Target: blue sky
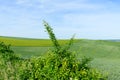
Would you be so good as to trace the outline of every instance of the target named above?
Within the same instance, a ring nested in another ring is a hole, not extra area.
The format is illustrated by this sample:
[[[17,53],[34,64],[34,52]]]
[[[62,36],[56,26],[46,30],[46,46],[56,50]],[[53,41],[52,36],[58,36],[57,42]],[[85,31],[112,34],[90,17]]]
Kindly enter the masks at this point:
[[[95,39],[120,39],[120,0],[0,0],[0,36],[10,36],[19,37],[38,38],[48,38],[48,36],[46,32],[45,31],[43,24],[43,20],[47,21],[52,27],[57,37],[57,38],[61,39],[65,38],[66,39],[70,38],[73,34],[76,34],[76,38]]]

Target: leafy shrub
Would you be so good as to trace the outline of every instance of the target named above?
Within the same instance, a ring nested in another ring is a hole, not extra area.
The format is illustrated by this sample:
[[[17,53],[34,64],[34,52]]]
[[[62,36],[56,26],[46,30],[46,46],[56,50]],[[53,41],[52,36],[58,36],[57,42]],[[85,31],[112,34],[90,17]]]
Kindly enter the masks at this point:
[[[5,61],[7,62],[8,61],[13,62],[11,61],[21,60],[23,59],[18,56],[19,55],[14,54],[14,52],[10,47],[10,45],[6,45],[2,42],[0,42],[0,54]]]
[[[2,42],[0,42],[0,80],[16,80],[20,79],[19,75],[19,71],[21,64],[22,63],[24,59],[21,58],[16,54],[14,52],[10,47],[10,45],[7,45]]]
[[[26,79],[35,80],[105,80],[106,78],[96,70],[92,69],[88,64],[90,60],[91,62],[90,58],[83,58],[82,60],[78,60],[76,59],[76,55],[72,52],[69,50],[73,42],[73,38],[71,38],[70,42],[67,44],[63,46],[60,46],[52,30],[52,29],[49,24],[44,21],[44,25],[48,33],[51,40],[52,40],[54,49],[50,51],[43,56],[37,58],[33,58],[28,61],[26,61],[26,65],[24,69],[23,71],[22,69],[21,79],[26,80]]]
[[[53,46],[54,48],[46,53],[42,56],[32,58],[28,59],[23,59],[18,56],[19,55],[14,54],[13,50],[10,49],[10,45],[5,45],[2,41],[0,44],[0,80],[104,80],[106,79],[100,72],[96,70],[91,68],[88,64],[91,60],[90,58],[83,58],[80,60],[77,59],[75,53],[74,53],[69,50],[73,43],[74,36],[70,39],[69,43],[61,47],[57,40],[53,32],[51,27],[44,21],[44,25],[49,35],[49,36],[53,43]]]

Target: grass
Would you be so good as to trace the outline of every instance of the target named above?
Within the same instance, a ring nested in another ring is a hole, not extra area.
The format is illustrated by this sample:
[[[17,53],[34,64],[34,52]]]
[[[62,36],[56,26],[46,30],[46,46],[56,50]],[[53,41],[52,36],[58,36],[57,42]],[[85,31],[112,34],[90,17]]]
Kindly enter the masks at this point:
[[[120,42],[116,42],[100,40],[88,40],[80,39],[82,40],[77,40],[73,45],[71,48],[71,50],[76,52],[77,54],[78,59],[79,57],[83,57],[84,56],[93,58],[93,61],[91,62],[91,66],[99,69],[100,70],[108,73],[108,80],[120,80],[120,75],[119,77],[120,73]],[[51,48],[52,44],[50,40],[42,39],[33,39],[17,38],[1,37],[0,36],[0,41],[2,41],[8,44],[11,43],[12,47],[12,48],[15,52],[16,53],[21,55],[22,57],[27,58],[31,57],[32,56],[39,56],[43,54],[50,48]],[[67,40],[59,40],[59,41],[61,45],[66,43],[69,41]]]
[[[105,73],[103,74],[108,74],[108,80],[120,80],[120,75],[119,77],[120,73],[120,59],[116,58],[118,59],[112,59],[108,58],[110,59],[106,58],[93,58],[95,59],[91,62],[91,66],[92,66],[100,70],[102,70],[100,71]]]
[[[93,62],[92,60],[91,64],[92,62],[91,66],[94,67],[98,68],[99,69],[104,72],[108,73],[108,80],[120,80],[120,75],[119,77],[120,73],[120,42],[103,41],[99,40],[80,40],[80,41],[74,44],[72,48],[72,49],[76,51],[77,53],[78,59],[80,56],[84,56],[93,58]]]
[[[40,56],[48,51],[50,47],[24,47],[19,46],[15,47],[12,47],[12,50],[14,50],[14,52],[18,54],[22,57],[24,58],[28,58],[36,56]]]

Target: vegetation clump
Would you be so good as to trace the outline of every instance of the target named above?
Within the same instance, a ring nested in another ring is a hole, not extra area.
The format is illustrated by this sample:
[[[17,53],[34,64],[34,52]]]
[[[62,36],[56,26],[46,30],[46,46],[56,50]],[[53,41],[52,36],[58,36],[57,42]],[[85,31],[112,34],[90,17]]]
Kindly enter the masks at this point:
[[[52,29],[49,24],[44,21],[44,25],[48,33],[51,40],[52,40],[54,49],[45,54],[44,56],[36,58],[32,58],[30,61],[30,63],[24,71],[24,74],[21,76],[24,76],[23,79],[28,79],[39,80],[43,79],[44,80],[105,80],[106,78],[101,74],[97,71],[93,69],[89,66],[88,65],[88,64],[90,60],[90,58],[84,58],[81,60],[77,60],[75,53],[74,53],[69,50],[71,46],[73,43],[73,38],[75,37],[72,37],[68,44],[67,44],[64,46],[60,46],[60,45],[57,40],[52,30]]]
[[[75,53],[74,53],[70,51],[70,47],[72,46],[74,37],[71,38],[68,44],[64,45],[61,46],[58,42],[52,30],[52,29],[48,23],[44,21],[44,25],[48,33],[50,38],[53,43],[53,47],[55,47],[51,50],[50,50],[42,56],[30,58],[31,59],[23,59],[19,58],[16,54],[15,56],[12,50],[11,50],[9,46],[5,46],[2,42],[0,45],[0,53],[1,55],[0,56],[4,56],[2,55],[7,53],[5,52],[9,53],[6,55],[10,57],[9,58],[5,57],[4,59],[0,61],[0,71],[0,76],[4,76],[0,78],[0,79],[13,80],[106,80],[106,78],[96,70],[91,68],[88,64],[91,60],[90,58],[84,58],[80,60],[77,59]],[[11,59],[15,59],[14,62],[13,64],[12,62],[13,60]],[[6,62],[3,60],[7,59],[7,61]],[[7,66],[6,64],[7,62]],[[2,69],[3,67],[3,70]],[[2,74],[3,73],[5,74]]]

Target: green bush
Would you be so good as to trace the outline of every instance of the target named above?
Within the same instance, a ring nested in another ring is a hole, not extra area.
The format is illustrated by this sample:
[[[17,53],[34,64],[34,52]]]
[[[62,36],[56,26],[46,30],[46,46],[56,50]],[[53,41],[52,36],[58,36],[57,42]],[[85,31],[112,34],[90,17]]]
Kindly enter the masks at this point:
[[[10,45],[5,45],[2,41],[0,44],[0,80],[106,80],[106,78],[98,71],[92,68],[88,65],[91,60],[90,58],[83,58],[80,60],[77,59],[75,53],[70,51],[70,47],[72,46],[73,42],[74,36],[70,39],[69,43],[63,46],[63,45],[61,46],[58,42],[53,32],[51,27],[44,21],[44,25],[49,35],[49,36],[53,43],[53,47],[55,47],[51,50],[50,50],[42,56],[32,58],[28,59],[23,59],[21,58],[13,52],[14,51],[10,49]]]
[[[33,80],[106,80],[106,78],[96,70],[92,69],[88,64],[91,59],[89,58],[84,58],[81,60],[77,60],[75,53],[74,53],[69,50],[73,42],[73,38],[72,37],[70,41],[67,45],[61,46],[60,46],[53,32],[51,27],[44,21],[44,25],[48,33],[51,40],[52,40],[54,49],[50,51],[43,56],[37,58],[33,58],[28,61],[27,62],[26,67],[23,71],[21,75],[21,78],[24,80],[28,79]]]

